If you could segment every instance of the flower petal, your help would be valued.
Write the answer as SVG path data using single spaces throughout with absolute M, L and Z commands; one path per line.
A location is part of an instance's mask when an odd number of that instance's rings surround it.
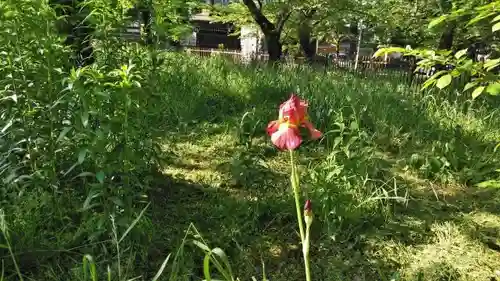
M 281 120 L 285 120 L 293 124 L 297 125 L 301 124 L 305 117 L 307 113 L 307 103 L 303 100 L 301 100 L 296 94 L 292 94 L 289 99 L 280 105 L 279 113 L 279 117 Z
M 274 120 L 269 123 L 266 129 L 267 134 L 270 136 L 277 131 L 278 131 L 279 127 L 279 123 L 278 120 Z
M 310 121 L 306 120 L 305 119 L 302 123 L 309 131 L 313 140 L 319 139 L 322 135 L 322 133 L 314 127 L 314 126 Z
M 282 150 L 294 150 L 299 147 L 302 141 L 301 137 L 300 137 L 296 128 L 291 128 L 286 124 L 282 124 L 276 132 L 271 135 L 271 140 L 275 146 Z

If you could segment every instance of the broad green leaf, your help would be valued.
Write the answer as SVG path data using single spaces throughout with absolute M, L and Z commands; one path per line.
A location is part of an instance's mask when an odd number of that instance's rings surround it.
M 443 15 L 439 17 L 434 19 L 429 23 L 428 28 L 433 28 L 433 27 L 438 25 L 440 24 L 447 19 L 447 16 L 445 15 Z
M 4 244 L 0 244 L 0 248 L 7 249 L 8 249 L 8 246 Z
M 496 32 L 496 31 L 500 30 L 500 22 L 498 22 L 492 26 L 492 32 Z
M 472 98 L 474 99 L 478 97 L 484 90 L 486 88 L 483 86 L 479 86 L 481 87 L 477 87 L 472 93 Z
M 455 53 L 455 58 L 459 59 L 464 55 L 467 53 L 467 49 L 462 49 Z
M 78 157 L 78 164 L 82 164 L 84 161 L 87 153 L 87 149 L 83 149 L 79 152 Z
M 473 86 L 474 88 L 477 84 L 477 82 L 473 81 L 474 82 L 470 82 L 466 84 L 463 90 L 464 92 L 472 88 Z
M 72 128 L 70 127 L 65 127 L 61 132 L 58 137 L 56 141 L 57 142 L 61 141 Z
M 496 83 L 489 84 L 486 90 L 486 92 L 487 92 L 492 95 L 496 95 L 500 94 L 500 82 L 496 82 Z
M 446 74 L 446 75 L 441 76 L 438 80 L 436 84 L 436 86 L 440 89 L 442 89 L 446 87 L 450 84 L 452 80 L 452 76 L 450 74 Z
M 104 181 L 105 175 L 103 171 L 99 171 L 95 176 L 96 176 L 96 178 L 99 182 L 100 183 L 102 184 Z
M 494 22 L 500 21 L 500 15 L 498 15 L 491 21 Z

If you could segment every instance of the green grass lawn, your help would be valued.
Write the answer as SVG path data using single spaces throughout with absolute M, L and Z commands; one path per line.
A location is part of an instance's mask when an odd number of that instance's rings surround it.
M 277 118 L 277 107 L 293 91 L 309 101 L 311 119 L 324 133 L 322 140 L 305 142 L 298 151 L 303 197 L 312 199 L 315 216 L 312 232 L 312 274 L 314 280 L 500 280 L 500 194 L 497 188 L 477 184 L 498 178 L 496 170 L 500 165 L 495 148 L 500 137 L 500 116 L 497 99 L 481 97 L 473 101 L 465 94 L 450 90 L 423 93 L 409 87 L 395 75 L 371 76 L 309 68 L 240 66 L 215 58 L 205 60 L 166 53 L 160 66 L 149 77 L 143 64 L 135 62 L 142 87 L 131 94 L 144 111 L 128 111 L 126 116 L 117 115 L 118 120 L 132 120 L 127 125 L 130 151 L 142 153 L 140 139 L 150 138 L 159 146 L 160 164 L 154 173 L 132 168 L 140 180 L 112 186 L 134 190 L 146 178 L 150 188 L 142 189 L 145 197 L 133 197 L 135 212 L 120 211 L 114 214 L 118 217 L 135 217 L 149 200 L 151 205 L 123 243 L 121 265 L 116 265 L 116 254 L 109 240 L 113 235 L 108 221 L 111 210 L 86 202 L 92 192 L 98 181 L 81 179 L 59 183 L 66 188 L 51 191 L 33 188 L 27 198 L 13 200 L 17 207 L 5 205 L 14 251 L 21 269 L 27 280 L 84 280 L 81 272 L 82 254 L 94 255 L 102 280 L 109 264 L 114 277 L 119 266 L 122 275 L 152 277 L 169 253 L 180 253 L 165 267 L 164 280 L 202 280 L 203 252 L 189 242 L 194 236 L 185 233 L 193 224 L 211 247 L 220 247 L 226 251 L 236 276 L 243 280 L 260 279 L 264 270 L 271 281 L 304 280 L 301 251 L 289 178 L 288 154 L 274 148 L 265 132 L 266 123 Z M 75 141 L 85 144 L 94 162 L 85 168 L 97 173 L 109 159 L 100 157 L 105 153 L 91 145 L 102 145 L 75 133 L 62 147 L 70 149 Z M 129 205 L 121 201 L 131 197 L 112 189 L 107 190 L 106 204 Z M 0 258 L 4 260 L 9 279 L 17 279 L 8 253 L 0 250 Z M 92 110 L 105 112 L 100 102 L 85 105 Z M 120 231 L 131 225 L 129 220 L 117 225 Z M 34 129 L 39 122 L 35 120 L 27 125 Z M 131 161 L 131 167 L 139 167 L 143 163 Z M 106 105 L 114 111 L 120 103 Z M 179 275 L 168 279 L 174 270 Z M 83 187 L 84 193 L 74 192 Z M 101 96 L 98 90 L 92 96 Z

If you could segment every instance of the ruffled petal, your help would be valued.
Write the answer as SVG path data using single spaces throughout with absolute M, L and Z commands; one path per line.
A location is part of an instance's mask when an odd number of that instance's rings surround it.
M 276 132 L 279 128 L 279 124 L 278 120 L 274 120 L 269 123 L 266 129 L 267 134 L 270 136 Z
M 292 94 L 289 99 L 280 105 L 279 113 L 279 117 L 281 120 L 285 120 L 295 125 L 299 125 L 305 117 L 307 113 L 307 103 L 303 100 L 301 100 L 296 94 Z
M 298 148 L 301 144 L 302 140 L 296 128 L 292 128 L 285 124 L 282 124 L 276 132 L 271 135 L 271 140 L 275 146 L 282 150 L 294 150 Z
M 307 120 L 304 120 L 302 124 L 308 129 L 311 135 L 311 138 L 314 140 L 321 138 L 322 134 L 319 130 L 316 129 L 312 123 Z

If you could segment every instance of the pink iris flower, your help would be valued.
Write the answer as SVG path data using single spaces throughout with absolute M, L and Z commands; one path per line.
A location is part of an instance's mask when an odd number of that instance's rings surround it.
M 312 139 L 317 139 L 321 137 L 322 133 L 314 127 L 312 123 L 308 119 L 307 109 L 308 105 L 306 101 L 302 100 L 296 95 L 292 94 L 290 98 L 279 106 L 279 119 L 270 122 L 267 127 L 267 133 L 271 136 L 271 140 L 275 146 L 282 150 L 294 150 L 300 146 L 302 139 L 299 133 L 299 127 L 304 127 L 308 129 Z

